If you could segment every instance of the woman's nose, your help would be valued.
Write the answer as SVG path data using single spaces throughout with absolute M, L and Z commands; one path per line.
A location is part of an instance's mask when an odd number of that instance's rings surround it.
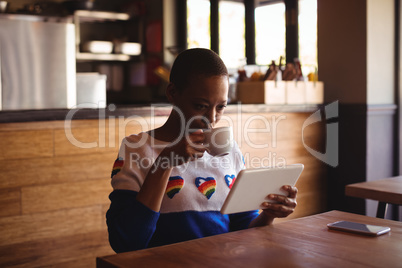
M 210 109 L 206 115 L 205 116 L 207 121 L 208 119 L 208 122 L 205 122 L 209 125 L 207 126 L 213 126 L 215 124 L 216 120 L 216 111 L 214 109 Z

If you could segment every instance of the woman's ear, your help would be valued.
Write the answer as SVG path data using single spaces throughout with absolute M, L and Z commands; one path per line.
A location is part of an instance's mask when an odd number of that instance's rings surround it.
M 175 102 L 175 98 L 177 94 L 178 94 L 177 89 L 174 84 L 170 82 L 167 87 L 165 92 L 168 100 L 171 104 L 174 104 Z

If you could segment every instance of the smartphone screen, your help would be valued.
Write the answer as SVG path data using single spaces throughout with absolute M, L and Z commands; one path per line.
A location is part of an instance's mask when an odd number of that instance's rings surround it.
M 359 223 L 346 221 L 340 221 L 332 223 L 326 225 L 330 229 L 344 231 L 356 233 L 373 236 L 377 236 L 383 234 L 384 234 L 390 231 L 390 228 L 388 227 L 373 225 Z

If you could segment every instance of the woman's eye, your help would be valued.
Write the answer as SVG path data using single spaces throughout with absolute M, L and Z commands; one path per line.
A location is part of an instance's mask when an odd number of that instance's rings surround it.
M 219 110 L 222 110 L 226 108 L 226 105 L 220 105 L 216 108 Z
M 205 109 L 209 107 L 208 106 L 203 104 L 195 104 L 195 108 L 199 110 Z

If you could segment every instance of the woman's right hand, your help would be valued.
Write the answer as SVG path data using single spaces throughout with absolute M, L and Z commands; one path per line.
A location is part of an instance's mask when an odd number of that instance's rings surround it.
M 202 157 L 204 153 L 207 149 L 203 144 L 205 137 L 204 132 L 200 129 L 187 135 L 177 142 L 171 145 L 166 146 L 158 157 L 157 161 L 163 161 L 159 163 L 164 163 L 171 167 L 177 166 Z

